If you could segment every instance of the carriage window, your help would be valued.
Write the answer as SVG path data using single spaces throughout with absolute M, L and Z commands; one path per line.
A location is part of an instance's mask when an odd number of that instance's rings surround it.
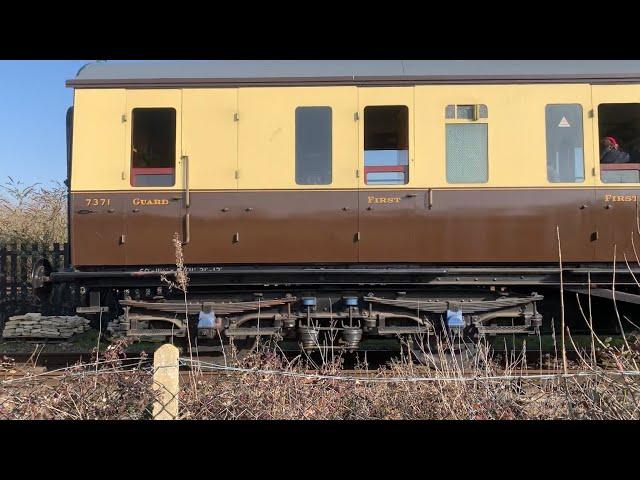
M 546 105 L 546 138 L 547 172 L 548 181 L 555 183 L 579 183 L 585 180 L 584 166 L 583 139 L 582 106 L 578 104 Z
M 640 103 L 612 103 L 608 104 L 599 104 L 598 109 L 598 120 L 600 148 L 600 159 L 601 181 L 605 183 L 640 183 Z
M 457 119 L 476 120 L 484 118 L 488 118 L 488 109 L 486 104 L 479 104 L 475 105 L 447 105 L 445 108 L 445 119 Z
M 409 141 L 409 118 L 407 106 L 367 106 L 364 110 L 364 163 L 365 183 L 376 185 L 407 184 L 409 171 L 408 159 L 409 155 L 408 147 Z
M 176 110 L 172 108 L 135 108 L 132 113 L 132 126 L 131 181 L 132 186 L 144 187 L 155 186 L 173 186 L 175 181 L 176 133 Z
M 446 124 L 446 174 L 448 183 L 483 183 L 488 181 L 488 127 L 487 123 L 465 124 Z
M 311 185 L 330 184 L 332 180 L 332 112 L 330 107 L 297 107 L 295 114 L 296 181 L 300 185 Z
M 455 117 L 455 105 L 447 105 L 445 108 L 445 118 L 450 119 L 454 119 Z

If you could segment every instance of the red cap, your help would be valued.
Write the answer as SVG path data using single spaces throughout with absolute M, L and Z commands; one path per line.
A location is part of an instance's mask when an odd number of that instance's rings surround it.
M 607 140 L 608 140 L 616 146 L 618 146 L 619 145 L 617 141 L 614 137 L 609 136 L 604 138 Z

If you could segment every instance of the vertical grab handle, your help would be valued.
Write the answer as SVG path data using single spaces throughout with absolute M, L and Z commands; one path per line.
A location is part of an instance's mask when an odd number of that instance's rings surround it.
M 189 175 L 189 156 L 182 156 L 184 173 L 185 187 L 185 207 L 189 209 L 190 203 L 190 198 Z
M 427 206 L 428 209 L 431 210 L 433 206 L 433 189 L 429 188 L 427 192 L 426 200 Z
M 185 204 L 185 209 L 187 209 L 184 219 L 184 239 L 182 243 L 183 245 L 187 245 L 190 241 L 190 215 L 188 212 L 190 205 L 190 198 L 189 175 L 189 157 L 185 155 L 182 156 L 184 174 L 185 188 L 184 198 Z

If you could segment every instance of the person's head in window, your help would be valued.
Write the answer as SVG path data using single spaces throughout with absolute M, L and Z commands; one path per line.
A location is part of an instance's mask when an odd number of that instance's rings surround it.
M 622 151 L 617 140 L 611 136 L 607 136 L 602 139 L 602 143 L 603 147 L 601 155 L 601 163 L 625 163 L 629 162 L 629 154 Z
M 613 149 L 619 149 L 619 145 L 617 141 L 614 137 L 608 136 L 609 137 L 604 137 L 602 141 L 605 152 Z

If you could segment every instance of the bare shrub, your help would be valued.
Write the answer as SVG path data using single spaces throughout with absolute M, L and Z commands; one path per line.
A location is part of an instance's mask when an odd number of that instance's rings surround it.
M 344 372 L 339 359 L 310 372 L 305 362 L 288 363 L 272 351 L 264 350 L 251 354 L 239 362 L 246 370 L 239 372 L 228 368 L 228 374 L 200 376 L 196 396 L 191 385 L 183 385 L 180 395 L 181 418 L 202 419 L 457 419 L 477 420 L 498 419 L 639 419 L 640 415 L 638 376 L 633 364 L 635 353 L 608 348 L 600 353 L 604 361 L 614 364 L 617 371 L 593 370 L 583 365 L 580 373 L 533 376 L 507 374 L 491 360 L 488 366 L 476 360 L 471 362 L 474 367 L 464 373 L 453 368 L 437 369 L 418 369 L 406 359 L 393 362 L 366 377 L 363 368 L 349 373 Z M 517 369 L 512 365 L 508 367 L 512 372 Z
M 232 363 L 237 367 L 215 367 L 223 370 L 214 375 L 188 375 L 198 383 L 183 380 L 179 396 L 179 417 L 183 419 L 462 419 L 470 420 L 517 419 L 640 419 L 639 373 L 632 362 L 639 360 L 637 349 L 623 350 L 610 347 L 599 349 L 600 367 L 582 363 L 566 375 L 555 373 L 531 376 L 516 374 L 516 365 L 500 366 L 492 360 L 473 361 L 464 372 L 453 368 L 419 368 L 406 358 L 391 362 L 372 372 L 364 364 L 351 371 L 345 370 L 340 355 L 315 369 L 301 356 L 290 362 L 273 348 L 260 347 L 249 355 Z M 32 375 L 3 381 L 0 385 L 0 419 L 150 419 L 154 398 L 151 368 L 123 368 L 123 342 L 108 348 L 97 364 L 78 364 L 58 377 Z M 13 369 L 9 361 L 0 363 L 0 373 Z M 207 365 L 201 361 L 200 368 L 206 370 Z
M 50 187 L 44 187 L 38 184 L 25 185 L 8 176 L 8 181 L 0 186 L 0 243 L 66 243 L 67 231 L 67 188 L 62 183 L 57 183 Z
M 98 363 L 78 364 L 58 376 L 33 375 L 15 379 L 6 380 L 0 384 L 0 419 L 62 419 L 66 420 L 97 419 L 143 419 L 151 417 L 151 405 L 155 398 L 152 388 L 153 377 L 151 371 L 138 368 L 124 368 L 122 364 L 126 342 L 120 341 L 109 346 Z M 11 369 L 11 364 L 5 361 L 0 367 L 0 371 Z

